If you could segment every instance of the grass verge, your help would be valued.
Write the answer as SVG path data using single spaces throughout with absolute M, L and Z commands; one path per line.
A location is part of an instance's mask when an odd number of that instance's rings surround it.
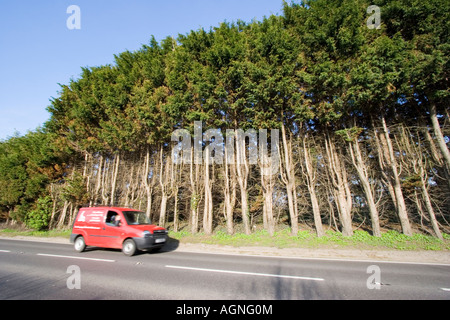
M 272 238 L 266 231 L 262 230 L 249 235 L 239 233 L 232 235 L 219 231 L 212 235 L 206 235 L 201 233 L 194 235 L 187 232 L 170 232 L 168 236 L 183 243 L 198 243 L 233 246 L 237 247 L 246 246 L 255 246 L 285 248 L 337 248 L 379 250 L 385 249 L 396 250 L 422 250 L 445 251 L 450 250 L 450 235 L 445 234 L 443 241 L 431 236 L 416 234 L 410 237 L 404 235 L 395 231 L 389 231 L 384 233 L 380 238 L 374 237 L 364 231 L 356 230 L 353 237 L 344 237 L 341 233 L 332 231 L 327 231 L 324 237 L 317 237 L 313 232 L 307 231 L 299 231 L 297 236 L 292 236 L 289 229 L 277 231 Z
M 45 238 L 58 237 L 65 238 L 69 239 L 71 232 L 71 230 L 56 230 L 44 231 L 28 230 L 24 230 L 9 228 L 3 228 L 5 229 L 0 229 L 0 236 L 9 237 L 25 236 L 30 237 L 41 237 Z
M 344 237 L 341 233 L 333 231 L 327 231 L 325 236 L 319 238 L 311 231 L 299 231 L 296 236 L 291 236 L 289 228 L 276 232 L 272 238 L 265 230 L 256 231 L 250 235 L 239 233 L 229 235 L 223 231 L 218 231 L 212 235 L 205 235 L 204 233 L 192 234 L 186 231 L 174 232 L 169 232 L 169 237 L 183 243 L 223 245 L 238 247 L 253 247 L 300 248 L 318 248 L 381 250 L 419 250 L 450 251 L 450 234 L 444 234 L 444 240 L 442 241 L 434 237 L 417 233 L 410 237 L 402 234 L 396 231 L 387 231 L 379 238 L 371 236 L 368 232 L 357 230 L 352 237 Z M 9 237 L 23 236 L 48 238 L 55 237 L 65 238 L 69 239 L 72 230 L 61 230 L 41 231 L 6 228 L 0 228 L 0 236 Z

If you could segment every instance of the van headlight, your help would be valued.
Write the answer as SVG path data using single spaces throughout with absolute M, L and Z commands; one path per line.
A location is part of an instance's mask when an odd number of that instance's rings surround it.
M 147 231 L 143 231 L 142 237 L 146 238 L 147 237 L 151 237 L 152 233 L 153 232 L 149 231 L 145 230 Z

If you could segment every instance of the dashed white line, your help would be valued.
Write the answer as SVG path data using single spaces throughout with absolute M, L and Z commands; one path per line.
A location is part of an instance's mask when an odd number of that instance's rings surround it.
M 441 288 L 441 290 L 445 291 L 450 292 L 450 288 Z
M 0 250 L 0 253 L 9 253 L 12 251 L 4 250 Z
M 36 255 L 41 256 L 51 257 L 58 258 L 76 259 L 83 260 L 99 261 L 106 262 L 115 262 L 115 260 L 102 259 L 94 258 L 81 257 L 71 256 L 58 255 L 46 254 L 39 253 Z
M 375 263 L 384 264 L 399 264 L 420 265 L 441 266 L 450 267 L 450 263 L 428 262 L 401 261 L 379 260 L 364 259 L 348 258 L 334 258 L 312 257 L 289 256 L 285 255 L 270 255 L 248 254 L 240 253 L 218 252 L 203 252 L 192 250 L 180 250 L 179 252 L 214 255 L 236 256 L 243 257 L 265 258 L 282 259 L 300 260 L 313 261 L 325 261 L 348 262 Z
M 178 266 L 166 265 L 166 268 L 179 269 L 195 271 L 211 272 L 216 273 L 221 273 L 234 274 L 243 275 L 256 276 L 267 277 L 282 278 L 291 279 L 304 280 L 319 281 L 323 281 L 325 280 L 321 278 L 305 277 L 300 276 L 280 275 L 273 274 L 257 273 L 249 272 L 235 271 L 215 269 L 196 268 L 190 267 Z

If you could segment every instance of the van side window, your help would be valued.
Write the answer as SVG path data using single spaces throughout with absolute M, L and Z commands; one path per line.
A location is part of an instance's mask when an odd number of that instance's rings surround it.
M 106 218 L 106 219 L 105 223 L 110 226 L 115 226 L 116 217 L 119 215 L 116 212 L 112 211 L 108 211 Z

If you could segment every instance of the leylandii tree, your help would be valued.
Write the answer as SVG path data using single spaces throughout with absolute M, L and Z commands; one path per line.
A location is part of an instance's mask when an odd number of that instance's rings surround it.
M 48 211 L 47 185 L 49 181 L 61 178 L 64 172 L 60 164 L 65 160 L 57 149 L 53 148 L 51 143 L 50 136 L 41 129 L 37 129 L 35 132 L 31 132 L 24 136 L 15 136 L 6 141 L 0 143 L 0 207 L 2 211 L 6 211 L 8 219 L 26 223 L 30 226 L 35 227 L 39 229 L 47 227 L 49 218 Z M 37 203 L 38 199 L 42 200 Z
M 37 208 L 37 199 L 52 195 L 52 225 L 67 225 L 81 200 L 64 196 L 64 191 L 76 182 L 83 194 L 83 202 L 132 206 L 144 211 L 153 219 L 178 230 L 188 224 L 191 231 L 210 233 L 224 225 L 230 234 L 239 230 L 249 234 L 260 225 L 272 235 L 279 227 L 288 226 L 294 236 L 300 228 L 313 227 L 320 237 L 327 228 L 339 229 L 346 236 L 351 236 L 357 227 L 367 228 L 377 237 L 385 227 L 398 228 L 410 236 L 417 229 L 436 234 L 448 227 L 449 204 L 448 105 L 448 1 L 310 0 L 289 4 L 284 1 L 282 14 L 251 22 L 222 23 L 213 28 L 194 30 L 176 38 L 168 37 L 159 43 L 153 38 L 138 51 L 117 53 L 112 64 L 82 69 L 81 77 L 61 86 L 61 91 L 48 108 L 51 115 L 44 131 L 32 139 L 16 137 L 2 143 L 0 153 L 0 184 L 11 188 L 0 190 L 0 208 L 23 222 L 28 212 Z M 182 129 L 191 149 L 187 153 L 192 161 L 174 162 L 171 151 L 178 146 L 170 137 L 176 129 Z M 276 174 L 265 176 L 267 161 L 259 156 L 253 164 L 249 160 L 252 150 L 266 150 L 280 156 Z M 380 9 L 380 26 L 368 28 L 368 8 L 373 5 Z M 228 143 L 233 148 L 224 148 L 223 162 L 216 162 L 214 147 Z M 251 130 L 267 130 L 268 140 L 253 140 Z M 55 160 L 40 162 L 34 158 L 41 153 L 44 159 L 56 150 Z M 244 143 L 239 142 L 235 134 L 248 133 Z M 194 141 L 194 132 L 201 136 Z

